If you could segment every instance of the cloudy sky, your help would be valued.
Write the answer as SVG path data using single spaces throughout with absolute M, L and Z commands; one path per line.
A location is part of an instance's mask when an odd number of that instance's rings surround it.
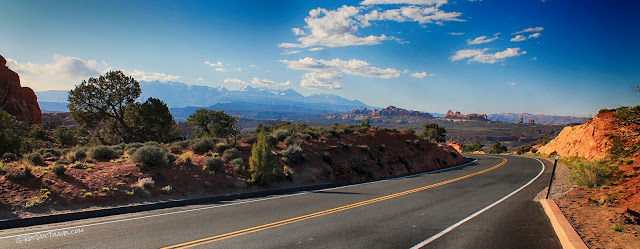
M 640 5 L 639 1 L 483 0 L 368 0 L 346 1 L 38 1 L 3 1 L 0 11 L 0 54 L 7 58 L 9 67 L 20 74 L 24 85 L 39 91 L 70 88 L 84 80 L 111 70 L 121 70 L 139 80 L 172 81 L 237 89 L 245 85 L 283 89 L 292 88 L 304 94 L 330 93 L 382 107 L 390 105 L 417 110 L 443 113 L 449 110 L 484 113 L 521 112 L 587 116 L 602 108 L 640 104 L 640 94 L 632 92 L 630 82 L 640 83 L 640 35 L 638 31 Z

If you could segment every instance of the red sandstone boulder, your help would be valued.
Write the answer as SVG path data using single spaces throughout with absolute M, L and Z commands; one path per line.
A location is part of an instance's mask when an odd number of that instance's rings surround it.
M 40 108 L 37 101 L 37 97 L 32 89 L 28 87 L 22 87 L 20 83 L 19 75 L 6 66 L 6 59 L 0 55 L 0 108 L 17 117 L 18 119 L 29 122 L 33 124 L 38 124 L 42 123 L 42 117 Z

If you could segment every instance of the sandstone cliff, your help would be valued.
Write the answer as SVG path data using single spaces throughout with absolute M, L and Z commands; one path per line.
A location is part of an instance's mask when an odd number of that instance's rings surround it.
M 585 124 L 564 128 L 560 134 L 546 145 L 541 147 L 538 152 L 542 154 L 549 154 L 556 153 L 561 156 L 566 157 L 570 157 L 577 156 L 589 159 L 603 159 L 609 156 L 609 150 L 611 147 L 611 141 L 613 137 L 625 137 L 634 140 L 638 140 L 638 137 L 633 128 L 622 124 L 613 116 L 613 112 L 606 112 L 595 116 L 592 120 L 586 122 Z
M 0 108 L 6 111 L 20 119 L 35 124 L 42 123 L 41 111 L 37 101 L 37 97 L 32 89 L 28 87 L 21 87 L 20 80 L 18 74 L 11 70 L 7 67 L 5 58 L 0 55 Z
M 446 118 L 455 119 L 460 119 L 475 120 L 488 121 L 488 118 L 486 114 L 479 114 L 473 113 L 465 115 L 464 115 L 459 112 L 455 112 L 455 113 L 450 110 L 446 113 Z
M 417 117 L 434 118 L 431 114 L 417 111 L 409 110 L 404 109 L 393 106 L 389 106 L 381 110 L 373 109 L 375 110 L 363 109 L 357 109 L 352 111 L 352 114 L 357 115 L 381 116 L 413 116 Z

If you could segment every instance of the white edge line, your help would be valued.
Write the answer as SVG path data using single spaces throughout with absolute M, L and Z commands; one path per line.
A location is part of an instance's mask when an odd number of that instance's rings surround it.
M 484 208 L 461 220 L 438 233 L 427 239 L 411 247 L 410 249 L 416 249 L 421 248 L 426 245 L 432 242 L 446 234 L 461 225 L 479 215 L 500 203 L 505 200 L 509 198 L 529 185 L 539 178 L 543 173 L 545 169 L 544 163 L 542 163 L 538 158 L 532 158 L 540 162 L 542 168 L 540 172 L 532 179 L 524 185 L 507 195 L 495 202 Z
M 130 218 L 120 219 L 77 226 L 61 228 L 43 231 L 26 233 L 1 237 L 0 240 L 32 234 L 36 234 L 64 230 L 68 230 L 93 226 L 102 225 L 120 222 L 163 216 L 175 214 L 184 213 L 203 210 L 249 203 L 282 198 L 312 193 L 316 193 L 322 191 L 339 189 L 365 185 L 393 180 L 397 180 L 406 178 L 419 176 L 451 170 L 469 165 L 478 161 L 478 159 L 474 158 L 474 160 L 465 164 L 447 168 L 410 175 L 394 178 L 363 183 L 349 185 L 331 188 L 303 192 L 276 196 L 259 198 L 250 200 L 219 205 L 215 205 L 198 208 L 151 215 Z

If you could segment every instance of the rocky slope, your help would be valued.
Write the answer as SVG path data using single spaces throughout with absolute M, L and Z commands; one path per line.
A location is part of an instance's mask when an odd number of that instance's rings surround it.
M 567 127 L 563 129 L 557 137 L 546 145 L 540 148 L 538 152 L 542 154 L 553 154 L 554 152 L 563 157 L 572 157 L 576 156 L 591 159 L 603 159 L 609 156 L 609 151 L 613 137 L 628 137 L 633 138 L 633 127 L 622 125 L 617 118 L 613 117 L 613 112 L 606 112 L 596 116 L 591 120 L 581 125 Z M 637 134 L 635 139 L 638 139 Z
M 41 111 L 34 91 L 28 87 L 22 87 L 20 83 L 20 79 L 18 74 L 11 70 L 6 66 L 7 60 L 0 55 L 0 108 L 17 117 L 18 119 L 36 124 L 42 123 Z

